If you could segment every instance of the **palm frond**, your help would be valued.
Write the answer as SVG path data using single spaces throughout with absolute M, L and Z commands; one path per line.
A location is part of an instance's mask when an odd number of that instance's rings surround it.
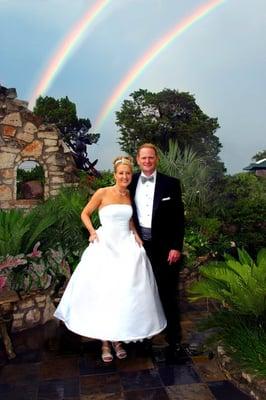
M 36 215 L 33 213 L 29 213 L 24 219 L 28 222 L 30 235 L 27 235 L 24 239 L 24 252 L 26 253 L 32 249 L 34 245 L 40 238 L 43 233 L 49 229 L 52 225 L 56 223 L 57 219 L 56 215 L 52 214 L 44 215 L 45 214 L 40 215 L 40 214 Z
M 60 244 L 66 254 L 71 253 L 80 253 L 88 243 L 87 234 L 82 224 L 80 217 L 81 212 L 88 200 L 88 196 L 87 192 L 73 188 L 65 188 L 60 191 L 58 195 L 52 199 L 49 199 L 45 204 L 45 211 L 51 213 L 56 216 L 56 222 L 52 228 L 52 238 L 45 236 L 44 240 L 46 244 L 46 247 L 51 247 L 51 240 L 56 243 Z
M 266 313 L 266 283 L 265 274 L 260 273 L 266 269 L 265 265 L 266 253 L 265 248 L 257 257 L 259 263 L 257 266 L 247 252 L 240 250 L 239 253 L 241 256 L 238 261 L 231 257 L 226 257 L 224 262 L 212 262 L 200 268 L 199 272 L 201 277 L 200 281 L 192 284 L 188 291 L 190 295 L 190 300 L 194 301 L 199 298 L 213 298 L 223 305 L 225 304 L 232 309 L 244 314 L 254 315 L 258 317 Z
M 22 245 L 23 239 L 29 230 L 31 225 L 26 220 L 22 211 L 13 209 L 8 211 L 0 211 L 0 256 L 12 255 L 16 255 L 23 252 Z
M 186 207 L 190 207 L 194 205 L 201 207 L 206 203 L 210 193 L 210 181 L 208 169 L 203 162 L 191 148 L 185 147 L 182 151 L 179 147 L 177 142 L 169 141 L 169 149 L 166 154 L 159 150 L 160 161 L 159 164 L 159 169 L 163 172 L 169 175 L 180 179 L 183 190 L 183 199 Z

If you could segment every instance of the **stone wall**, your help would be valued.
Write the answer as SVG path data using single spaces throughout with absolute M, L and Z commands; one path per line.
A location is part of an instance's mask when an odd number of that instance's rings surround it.
M 51 298 L 51 294 L 49 290 L 38 293 L 32 293 L 26 296 L 19 301 L 15 303 L 13 310 L 13 318 L 11 330 L 13 332 L 21 331 L 27 329 L 31 328 L 35 326 L 41 325 L 52 319 L 55 308 Z
M 60 137 L 60 133 L 54 125 L 46 125 L 42 124 L 40 118 L 33 114 L 27 107 L 27 102 L 16 99 L 16 93 L 15 89 L 7 89 L 0 86 L 0 208 L 27 208 L 33 205 L 35 201 L 27 200 L 17 200 L 17 189 L 16 180 L 17 170 L 23 161 L 35 161 L 43 168 L 45 177 L 44 194 L 44 199 L 57 194 L 60 187 L 74 184 L 78 182 L 76 174 L 76 167 L 70 150 Z
M 55 310 L 54 299 L 54 291 L 52 287 L 47 289 L 38 291 L 33 291 L 30 293 L 18 296 L 14 291 L 5 290 L 1 292 L 0 301 L 0 310 L 1 316 L 11 321 L 10 331 L 15 332 L 22 331 L 36 326 L 41 325 L 54 318 L 53 315 Z

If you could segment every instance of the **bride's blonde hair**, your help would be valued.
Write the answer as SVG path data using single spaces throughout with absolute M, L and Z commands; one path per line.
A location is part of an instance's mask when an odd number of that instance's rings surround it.
M 116 172 L 118 165 L 123 164 L 128 165 L 133 171 L 133 160 L 131 156 L 117 156 L 113 161 L 113 166 L 114 172 Z

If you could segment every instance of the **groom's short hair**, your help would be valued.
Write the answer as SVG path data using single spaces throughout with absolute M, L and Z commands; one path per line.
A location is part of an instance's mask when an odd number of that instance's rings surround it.
M 145 143 L 141 145 L 137 150 L 137 155 L 139 155 L 141 149 L 144 148 L 150 148 L 154 150 L 156 157 L 158 157 L 158 152 L 157 148 L 154 144 L 150 143 Z

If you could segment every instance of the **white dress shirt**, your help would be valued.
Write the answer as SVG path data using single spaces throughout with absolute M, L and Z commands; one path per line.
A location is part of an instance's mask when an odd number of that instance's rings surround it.
M 138 218 L 141 227 L 151 228 L 152 219 L 153 203 L 154 195 L 156 180 L 156 170 L 152 175 L 150 175 L 154 177 L 154 182 L 148 181 L 142 184 L 141 177 L 142 176 L 146 177 L 144 173 L 141 173 L 137 184 L 135 196 L 135 202 L 137 210 Z

